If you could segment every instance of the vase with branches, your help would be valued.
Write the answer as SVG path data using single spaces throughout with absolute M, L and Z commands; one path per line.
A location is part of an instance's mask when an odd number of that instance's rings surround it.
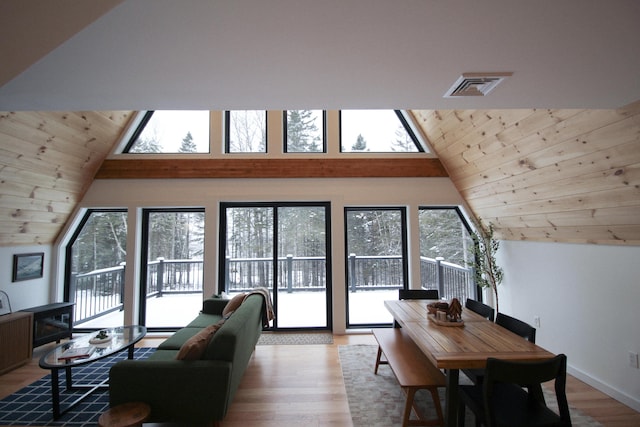
M 492 291 L 495 301 L 495 308 L 497 313 L 499 311 L 498 290 L 498 285 L 503 281 L 503 270 L 498 264 L 496 258 L 496 254 L 499 248 L 499 241 L 494 238 L 494 228 L 492 222 L 485 226 L 479 221 L 478 231 L 472 232 L 473 246 L 473 258 L 474 276 L 476 284 L 482 288 L 488 288 Z

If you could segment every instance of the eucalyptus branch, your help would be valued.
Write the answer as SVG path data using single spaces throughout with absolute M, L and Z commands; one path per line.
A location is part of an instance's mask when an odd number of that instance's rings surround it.
M 499 241 L 494 238 L 494 228 L 492 222 L 486 227 L 479 221 L 478 232 L 473 232 L 472 237 L 474 242 L 473 247 L 473 257 L 474 277 L 477 285 L 483 288 L 490 288 L 493 292 L 496 304 L 496 311 L 498 311 L 498 285 L 503 281 L 503 271 L 497 263 L 496 254 L 499 248 Z

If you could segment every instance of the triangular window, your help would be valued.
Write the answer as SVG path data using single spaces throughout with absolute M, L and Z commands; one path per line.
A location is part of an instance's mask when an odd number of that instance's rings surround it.
M 421 143 L 400 110 L 341 110 L 340 118 L 341 152 L 367 152 L 376 153 L 425 152 L 424 144 Z
M 209 153 L 209 121 L 210 115 L 209 111 L 167 110 L 146 112 L 123 151 L 125 153 Z

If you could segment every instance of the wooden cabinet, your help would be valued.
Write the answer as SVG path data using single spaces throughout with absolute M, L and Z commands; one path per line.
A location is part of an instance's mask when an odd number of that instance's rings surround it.
M 33 313 L 21 312 L 16 312 L 0 316 L 0 375 L 30 361 L 32 357 L 32 353 Z
M 55 303 L 25 309 L 21 311 L 33 313 L 33 347 L 37 347 L 44 344 L 55 341 L 58 342 L 64 338 L 72 338 L 73 314 L 73 309 L 74 303 L 65 302 Z

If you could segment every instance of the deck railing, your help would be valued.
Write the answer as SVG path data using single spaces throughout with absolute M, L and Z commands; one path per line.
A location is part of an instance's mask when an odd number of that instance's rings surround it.
M 70 290 L 75 302 L 74 323 L 79 324 L 113 311 L 123 309 L 124 280 L 125 266 L 123 262 L 119 266 L 78 274 L 72 274 Z M 147 297 L 157 297 L 173 293 L 197 293 L 203 291 L 203 260 L 167 260 L 160 258 L 147 264 Z M 347 281 L 350 292 L 397 289 L 403 288 L 403 261 L 401 256 L 359 256 L 352 253 L 348 259 Z M 448 299 L 456 297 L 462 302 L 468 297 L 475 298 L 476 294 L 472 270 L 440 259 L 420 257 L 422 289 L 438 289 L 441 297 Z M 326 257 L 297 257 L 287 255 L 278 259 L 278 290 L 287 292 L 324 290 L 326 286 Z M 225 266 L 226 292 L 245 292 L 258 287 L 273 288 L 273 258 L 226 258 Z

